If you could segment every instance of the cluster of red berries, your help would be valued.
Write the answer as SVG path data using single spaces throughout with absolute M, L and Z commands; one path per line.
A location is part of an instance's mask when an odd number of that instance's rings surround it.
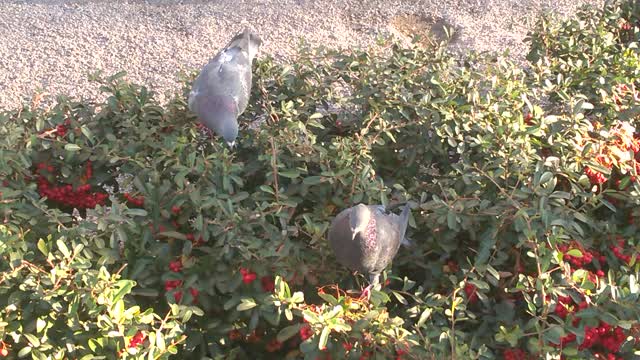
M 193 298 L 192 302 L 197 304 L 198 300 L 199 290 L 195 288 L 191 287 L 189 288 L 189 292 Z M 178 303 L 180 303 L 182 299 L 183 294 L 181 290 L 174 292 L 174 300 Z
M 7 346 L 4 342 L 5 341 L 0 341 L 0 356 L 4 357 L 8 356 L 9 352 Z
M 174 290 L 182 286 L 183 282 L 182 280 L 165 280 L 165 291 L 169 292 Z M 182 261 L 179 259 L 169 263 L 169 269 L 173 272 L 178 272 L 182 271 L 183 267 Z M 197 304 L 198 300 L 199 290 L 190 286 L 189 291 L 193 299 L 192 302 Z M 180 303 L 182 299 L 183 295 L 182 290 L 178 290 L 173 293 L 174 299 L 176 303 Z
M 124 197 L 127 201 L 129 203 L 132 205 L 139 207 L 144 207 L 144 197 L 142 196 L 134 196 L 129 193 L 124 193 Z
M 146 337 L 146 336 L 143 332 L 139 331 L 130 339 L 128 347 L 131 348 L 135 348 L 142 344 L 144 341 Z
M 179 259 L 169 263 L 169 269 L 173 272 L 179 272 L 183 269 L 183 265 L 181 260 Z
M 240 272 L 242 276 L 242 280 L 245 284 L 249 284 L 253 282 L 257 277 L 256 273 L 255 273 L 248 269 L 244 268 L 240 268 Z
M 346 353 L 347 353 L 353 349 L 354 345 L 352 343 L 348 342 L 343 342 L 342 345 Z
M 39 163 L 36 170 L 38 189 L 40 195 L 60 204 L 77 208 L 79 209 L 94 208 L 98 205 L 104 205 L 109 194 L 102 192 L 90 192 L 92 185 L 86 184 L 79 186 L 75 190 L 71 184 L 55 186 L 40 172 L 45 171 L 51 175 L 54 175 L 56 168 L 45 163 Z M 92 164 L 88 160 L 83 178 L 87 182 L 92 176 Z
M 59 137 L 63 137 L 66 135 L 68 128 L 67 130 L 67 126 L 63 125 L 57 125 L 56 129 L 56 133 Z
M 301 328 L 300 326 L 299 332 L 300 338 L 304 341 L 308 339 L 314 335 L 314 333 L 310 326 L 308 324 L 304 324 Z
M 171 291 L 176 288 L 182 285 L 183 281 L 181 280 L 166 280 L 165 283 L 165 289 L 167 292 Z
M 466 283 L 464 288 L 464 292 L 465 292 L 469 301 L 469 303 L 473 304 L 477 302 L 478 301 L 478 297 L 477 290 L 476 286 L 470 283 Z
M 576 307 L 581 310 L 588 307 L 588 303 L 585 301 L 579 302 L 581 303 L 576 304 L 570 296 L 558 296 L 558 300 L 554 310 L 554 313 L 560 317 L 560 318 L 564 319 L 570 314 L 576 311 Z M 580 318 L 577 317 L 573 319 L 572 323 L 575 327 L 580 322 Z
M 589 250 L 585 249 L 575 242 L 570 243 L 572 244 L 562 244 L 558 246 L 558 250 L 564 254 L 563 259 L 573 265 L 576 268 L 583 268 L 592 263 L 594 259 L 598 260 L 598 261 L 602 267 L 606 262 L 605 256 L 601 254 L 594 250 Z M 582 256 L 580 257 L 570 255 L 568 252 L 575 249 L 581 252 Z
M 595 273 L 588 271 L 587 276 L 588 280 L 596 284 L 598 283 L 598 278 L 601 278 L 605 276 L 605 272 L 601 269 L 606 263 L 606 257 L 595 250 L 589 250 L 585 249 L 576 242 L 572 242 L 570 245 L 564 244 L 558 246 L 558 250 L 564 254 L 563 259 L 571 264 L 574 269 L 584 269 L 593 262 L 594 259 L 598 261 L 600 268 L 595 271 Z M 567 253 L 575 249 L 580 251 L 582 255 L 581 257 L 571 255 Z
M 613 327 L 609 324 L 601 321 L 598 327 L 592 328 L 585 325 L 585 337 L 583 343 L 579 345 L 578 350 L 591 349 L 601 347 L 605 349 L 610 353 L 606 358 L 616 360 L 614 353 L 618 352 L 621 345 L 626 337 L 622 328 L 618 327 Z M 581 310 L 588 308 L 588 303 L 584 300 L 576 305 L 570 296 L 559 296 L 558 301 L 554 310 L 555 314 L 564 319 L 571 313 L 576 312 L 576 307 Z M 551 344 L 557 347 L 563 347 L 567 344 L 576 340 L 576 334 L 571 333 L 562 337 L 559 344 Z M 573 326 L 577 326 L 581 320 L 579 317 L 575 317 L 572 321 Z
M 67 133 L 69 128 L 68 128 L 71 123 L 72 122 L 69 119 L 65 120 L 63 124 L 59 124 L 54 128 L 50 130 L 46 130 L 41 133 L 43 135 L 54 135 L 58 137 L 62 137 L 66 136 Z
M 606 140 L 592 138 L 588 135 L 584 136 L 584 144 L 594 144 L 590 153 L 590 157 L 607 169 L 611 170 L 618 165 L 623 173 L 629 172 L 629 168 L 635 168 L 636 172 L 640 171 L 640 136 L 634 132 L 635 129 L 627 122 L 620 122 L 609 129 Z M 609 180 L 604 174 L 587 166 L 584 170 L 592 185 L 603 184 Z M 630 151 L 635 152 L 635 159 L 628 159 L 620 155 Z M 602 126 L 599 122 L 593 122 L 596 129 Z
M 608 179 L 603 173 L 597 171 L 590 168 L 591 167 L 586 167 L 584 171 L 592 185 L 601 184 L 605 183 Z
M 529 126 L 530 126 L 534 125 L 533 118 L 533 114 L 531 113 L 529 113 L 525 115 L 524 120 L 525 124 Z
M 626 263 L 627 264 L 631 264 L 632 256 L 627 254 L 624 254 L 625 247 L 625 243 L 624 239 L 618 237 L 617 241 L 617 245 L 611 245 L 610 248 L 615 256 L 620 260 Z
M 617 353 L 619 350 L 626 337 L 626 336 L 622 328 L 618 327 L 613 327 L 609 324 L 601 321 L 598 327 L 592 328 L 588 326 L 585 326 L 585 337 L 583 342 L 579 347 L 580 350 L 589 349 L 600 346 L 607 350 L 610 353 Z
M 395 360 L 401 360 L 403 359 L 403 355 L 408 354 L 408 350 L 402 349 L 396 349 L 396 355 Z
M 506 360 L 526 360 L 530 359 L 530 357 L 528 353 L 521 349 L 517 348 L 512 348 L 510 349 L 505 349 L 503 352 L 503 359 Z

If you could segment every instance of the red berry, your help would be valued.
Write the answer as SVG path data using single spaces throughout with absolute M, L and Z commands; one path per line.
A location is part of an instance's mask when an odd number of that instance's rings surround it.
M 275 288 L 275 285 L 273 277 L 269 276 L 264 276 L 261 278 L 261 282 L 262 288 L 265 292 L 273 292 Z
M 267 343 L 266 348 L 267 352 L 274 352 L 280 350 L 282 347 L 282 343 L 277 340 L 278 339 L 274 339 Z
M 179 272 L 182 270 L 183 266 L 182 262 L 181 260 L 177 260 L 169 263 L 169 267 L 172 272 Z
M 199 290 L 195 288 L 191 287 L 189 290 L 191 295 L 194 299 L 194 302 L 197 302 L 197 298 L 199 294 Z
M 239 330 L 233 329 L 235 330 L 231 330 L 228 335 L 230 340 L 233 341 L 235 341 L 241 338 L 242 336 Z
M 249 284 L 254 281 L 257 277 L 257 275 L 249 270 L 250 269 L 241 268 L 240 271 L 242 275 L 242 280 L 245 284 Z
M 146 338 L 146 335 L 140 331 L 139 331 L 130 339 L 128 348 L 134 348 L 138 346 L 143 343 L 145 338 Z
M 299 333 L 302 340 L 304 341 L 311 337 L 314 334 L 309 325 L 305 324 L 300 328 Z
M 477 290 L 476 286 L 470 283 L 466 283 L 464 289 L 465 292 L 470 303 L 476 303 L 478 299 Z
M 166 280 L 165 283 L 165 289 L 166 291 L 170 291 L 176 288 L 182 284 L 182 281 L 180 280 Z
M 179 214 L 181 209 L 177 206 L 173 206 L 171 209 L 171 211 L 174 215 L 178 215 Z

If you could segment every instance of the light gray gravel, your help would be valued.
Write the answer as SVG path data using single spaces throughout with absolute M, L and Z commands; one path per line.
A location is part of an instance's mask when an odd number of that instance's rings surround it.
M 550 11 L 565 15 L 572 15 L 578 7 L 586 3 L 601 5 L 602 0 L 395 0 L 234 0 L 200 1 L 161 0 L 145 1 L 79 1 L 47 0 L 14 1 L 0 0 L 0 108 L 12 108 L 31 98 L 36 91 L 43 91 L 46 99 L 61 93 L 95 99 L 98 93 L 97 85 L 87 82 L 87 73 L 100 69 L 109 75 L 126 69 L 130 80 L 147 85 L 162 95 L 177 89 L 177 73 L 183 69 L 199 68 L 240 29 L 248 25 L 255 29 L 263 39 L 262 51 L 284 59 L 292 55 L 301 36 L 312 44 L 322 44 L 334 47 L 373 46 L 376 35 L 392 33 L 399 35 L 422 27 L 411 23 L 421 19 L 430 24 L 439 19 L 459 29 L 458 49 L 501 51 L 509 48 L 515 60 L 522 60 L 527 48 L 523 40 L 540 11 Z M 416 15 L 406 20 L 403 15 Z

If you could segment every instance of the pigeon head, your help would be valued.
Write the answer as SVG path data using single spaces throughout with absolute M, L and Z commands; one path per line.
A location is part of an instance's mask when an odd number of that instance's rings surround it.
M 250 28 L 245 28 L 242 32 L 238 33 L 229 43 L 226 48 L 231 48 L 235 46 L 238 46 L 248 52 L 249 57 L 249 61 L 252 61 L 256 55 L 262 43 L 261 38 L 254 32 Z
M 248 28 L 246 28 L 243 33 L 244 37 L 248 39 L 247 45 L 248 49 L 247 49 L 249 56 L 250 61 L 252 61 L 256 55 L 262 43 L 261 39 L 256 33 L 252 31 Z
M 235 101 L 231 97 L 221 96 L 216 96 L 211 98 L 204 111 L 201 118 L 204 125 L 216 132 L 220 136 L 222 136 L 227 144 L 232 148 L 234 147 L 236 139 L 238 135 L 237 108 Z
M 349 221 L 350 225 L 352 240 L 360 232 L 364 232 L 369 224 L 369 221 L 372 215 L 370 209 L 366 205 L 362 204 L 358 204 L 351 209 L 351 213 L 349 217 Z

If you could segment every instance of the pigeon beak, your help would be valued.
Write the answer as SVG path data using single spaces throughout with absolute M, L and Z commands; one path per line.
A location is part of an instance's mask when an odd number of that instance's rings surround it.
M 229 141 L 231 142 L 227 142 L 227 144 L 231 150 L 234 150 L 236 142 L 234 141 Z

